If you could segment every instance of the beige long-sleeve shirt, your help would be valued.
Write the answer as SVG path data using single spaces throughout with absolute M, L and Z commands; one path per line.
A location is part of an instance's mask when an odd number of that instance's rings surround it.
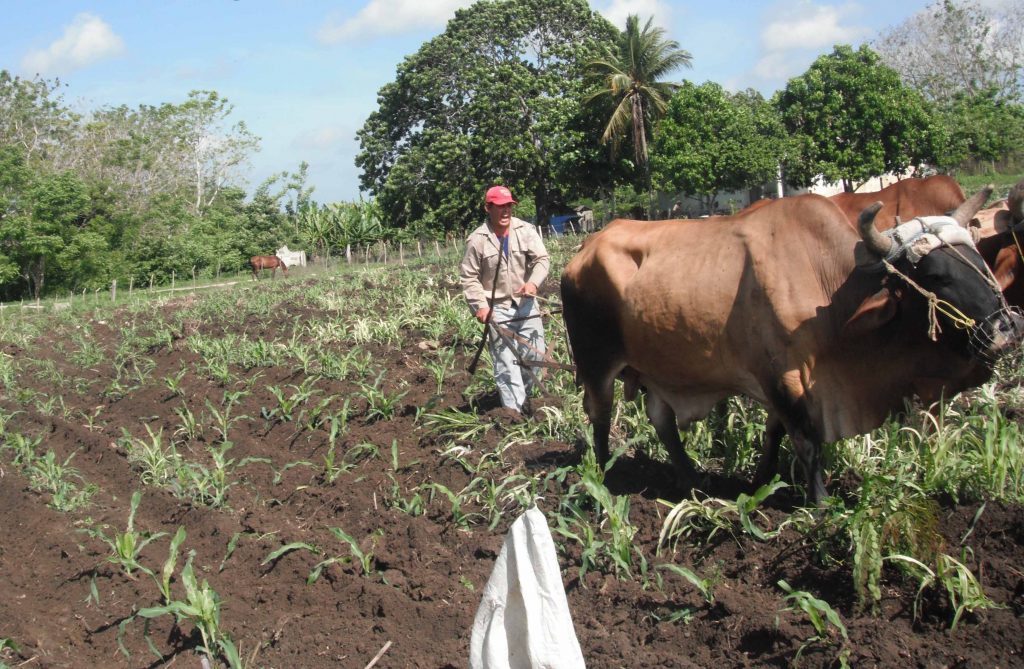
M 526 283 L 531 282 L 538 286 L 546 279 L 549 270 L 550 260 L 539 233 L 534 225 L 513 216 L 509 232 L 509 258 L 502 259 L 494 300 L 496 305 L 508 305 L 513 299 L 514 293 Z M 495 271 L 501 249 L 501 243 L 486 222 L 469 235 L 465 254 L 460 266 L 460 277 L 464 295 L 473 314 L 487 306 L 494 286 Z

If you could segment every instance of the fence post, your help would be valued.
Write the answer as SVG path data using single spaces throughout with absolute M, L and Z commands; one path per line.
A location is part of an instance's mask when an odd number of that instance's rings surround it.
M 346 262 L 347 264 L 351 264 L 351 244 L 349 243 L 350 244 L 346 244 L 346 248 L 345 252 Z
M 111 291 L 111 299 L 112 303 L 116 303 L 117 286 L 117 282 L 116 278 L 112 280 Z
M 417 239 L 417 257 L 422 257 L 422 249 L 421 240 Z
M 94 290 L 94 305 L 98 305 L 98 293 L 100 292 L 100 288 L 98 288 Z
M 192 272 L 193 284 L 192 286 L 193 292 L 195 291 L 197 286 L 196 281 L 196 268 L 195 264 L 192 268 Z
M 404 250 L 403 243 L 401 240 L 399 243 L 399 260 L 400 264 L 404 265 Z
M 438 240 L 434 239 L 435 252 L 438 258 L 442 257 L 441 256 Z
M 133 286 L 134 276 L 130 277 L 129 290 L 129 298 L 131 298 L 133 290 Z
M 382 239 L 381 244 L 383 248 L 383 262 L 386 267 L 387 264 L 387 243 L 383 241 Z
M 150 275 L 149 287 L 149 291 L 152 292 L 153 288 L 154 278 L 154 273 Z
M 172 269 L 172 281 L 171 292 L 173 293 L 175 289 L 176 277 L 176 271 Z

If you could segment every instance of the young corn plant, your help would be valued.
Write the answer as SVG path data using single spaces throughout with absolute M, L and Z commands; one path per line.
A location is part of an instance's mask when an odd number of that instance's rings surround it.
M 659 499 L 659 503 L 671 508 L 663 523 L 659 538 L 658 547 L 659 552 L 668 545 L 674 549 L 680 538 L 699 537 L 707 543 L 720 531 L 725 531 L 735 538 L 738 530 L 749 534 L 758 540 L 765 541 L 777 536 L 780 529 L 764 530 L 759 523 L 767 523 L 767 518 L 758 508 L 763 501 L 776 491 L 787 486 L 777 478 L 761 487 L 751 495 L 741 493 L 735 501 L 709 497 L 699 499 L 697 491 L 691 492 L 691 499 L 685 499 L 676 504 Z
M 983 588 L 969 568 L 957 559 L 945 554 L 941 554 L 936 558 L 934 570 L 919 560 L 907 555 L 891 555 L 884 558 L 904 565 L 916 574 L 919 580 L 919 587 L 914 604 L 914 618 L 918 617 L 921 597 L 926 589 L 941 586 L 946 593 L 952 613 L 950 625 L 951 631 L 956 629 L 963 613 L 984 609 L 1002 608 L 1006 606 L 993 601 L 985 594 Z
M 231 413 L 236 402 L 231 398 L 226 398 L 227 400 L 223 413 L 207 399 L 206 406 L 210 414 L 214 421 L 214 429 L 220 436 L 222 442 L 230 442 L 229 434 L 230 430 L 235 423 L 250 418 L 246 415 L 238 416 L 232 416 Z
M 382 371 L 376 378 L 373 384 L 359 384 L 367 402 L 366 421 L 370 423 L 382 420 L 390 420 L 395 417 L 402 406 L 401 401 L 408 392 L 389 392 L 381 388 L 384 372 Z
M 172 443 L 163 444 L 163 428 L 154 433 L 147 423 L 148 440 L 134 438 L 126 429 L 122 428 L 123 435 L 119 442 L 125 449 L 128 462 L 140 470 L 140 477 L 143 485 L 164 486 L 175 480 L 176 474 L 182 463 L 182 459 Z
M 322 483 L 332 484 L 339 476 L 355 467 L 357 461 L 350 461 L 349 457 L 352 453 L 353 448 L 340 459 L 337 456 L 337 442 L 339 437 L 347 431 L 348 424 L 349 400 L 346 399 L 342 410 L 330 418 L 330 429 L 328 439 L 328 450 L 323 457 L 324 465 L 321 475 Z
M 9 435 L 5 435 L 4 448 L 12 450 L 14 454 L 13 459 L 13 465 L 25 468 L 37 458 L 36 449 L 42 443 L 43 439 L 42 435 L 32 438 L 20 433 L 13 433 Z
M 826 601 L 820 599 L 805 591 L 795 590 L 783 579 L 776 584 L 787 594 L 784 600 L 789 604 L 779 612 L 803 612 L 815 631 L 815 635 L 805 640 L 796 653 L 791 666 L 798 666 L 803 653 L 810 646 L 819 643 L 829 647 L 838 647 L 836 662 L 844 669 L 848 669 L 850 652 L 848 632 L 839 615 Z
M 307 575 L 306 584 L 310 585 L 316 582 L 322 574 L 324 569 L 334 564 L 358 564 L 361 575 L 368 576 L 375 573 L 376 562 L 372 551 L 380 537 L 383 536 L 383 530 L 378 530 L 369 535 L 370 549 L 364 550 L 361 543 L 353 537 L 338 527 L 329 527 L 328 529 L 334 536 L 348 545 L 350 554 L 346 556 L 340 555 L 325 558 L 316 564 Z M 316 546 L 303 542 L 294 542 L 282 546 L 274 550 L 261 562 L 261 566 L 275 561 L 287 554 L 299 550 L 306 550 L 317 556 L 324 556 L 326 552 Z
M 99 539 L 112 550 L 105 560 L 110 563 L 120 566 L 126 575 L 131 579 L 135 578 L 134 571 L 139 571 L 152 577 L 154 573 L 138 561 L 142 551 L 148 544 L 165 535 L 166 531 L 154 533 L 144 532 L 139 533 L 134 530 L 134 518 L 142 496 L 141 491 L 135 491 L 131 498 L 127 526 L 124 532 L 116 532 L 108 536 L 104 529 L 99 527 L 81 530 L 92 538 Z
M 205 578 L 200 586 L 197 580 L 192 566 L 195 552 L 191 550 L 179 578 L 185 590 L 185 598 L 181 600 L 172 600 L 161 606 L 140 609 L 135 616 L 148 620 L 169 615 L 174 617 L 176 626 L 186 621 L 194 626 L 200 633 L 202 640 L 200 650 L 208 656 L 211 661 L 223 660 L 229 667 L 242 669 L 243 664 L 234 643 L 221 627 L 221 614 L 222 602 L 220 596 L 209 585 Z
M 78 470 L 69 465 L 75 454 L 71 454 L 62 462 L 58 460 L 55 453 L 51 450 L 44 456 L 36 459 L 27 466 L 27 473 L 31 489 L 52 495 L 49 506 L 63 512 L 70 512 L 88 505 L 93 495 L 99 490 L 94 484 L 87 484 L 80 488 L 71 479 L 83 480 Z
M 183 380 L 187 373 L 187 369 L 183 367 L 177 374 L 164 377 L 163 381 L 170 392 L 172 397 L 184 397 Z
M 943 539 L 938 530 L 938 508 L 935 501 L 925 496 L 916 485 L 900 476 L 877 474 L 865 477 L 857 504 L 851 513 L 841 518 L 842 525 L 849 539 L 853 562 L 853 583 L 860 607 L 876 611 L 881 598 L 881 576 L 884 556 L 891 554 L 907 555 L 932 563 L 943 545 Z

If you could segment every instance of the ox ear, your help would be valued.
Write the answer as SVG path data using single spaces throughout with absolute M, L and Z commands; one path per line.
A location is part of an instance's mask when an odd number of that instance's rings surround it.
M 883 326 L 894 318 L 897 312 L 899 294 L 894 295 L 887 287 L 883 289 L 865 299 L 850 318 L 844 323 L 842 331 L 845 337 L 858 337 L 869 333 Z
M 1011 230 L 1014 222 L 1011 212 L 1008 210 L 998 210 L 993 218 L 993 225 L 996 232 L 1001 233 L 1007 232 Z

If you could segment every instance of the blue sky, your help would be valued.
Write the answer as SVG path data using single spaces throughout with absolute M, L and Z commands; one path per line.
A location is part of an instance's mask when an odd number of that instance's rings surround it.
M 393 79 L 397 65 L 429 38 L 440 33 L 456 9 L 473 3 L 463 0 L 0 0 L 0 68 L 29 79 L 36 74 L 67 83 L 63 98 L 80 112 L 109 106 L 184 102 L 190 90 L 215 90 L 234 105 L 233 121 L 242 120 L 260 138 L 262 148 L 243 175 L 251 187 L 277 171 L 296 169 L 302 160 L 309 162 L 315 201 L 326 202 L 359 198 L 358 172 L 352 161 L 359 148 L 354 135 L 375 107 L 377 89 Z M 821 0 L 745 1 L 591 0 L 591 7 L 622 28 L 629 13 L 650 17 L 693 56 L 693 69 L 678 71 L 675 80 L 716 81 L 731 90 L 753 87 L 768 96 L 838 42 L 859 45 L 930 5 L 929 0 Z

